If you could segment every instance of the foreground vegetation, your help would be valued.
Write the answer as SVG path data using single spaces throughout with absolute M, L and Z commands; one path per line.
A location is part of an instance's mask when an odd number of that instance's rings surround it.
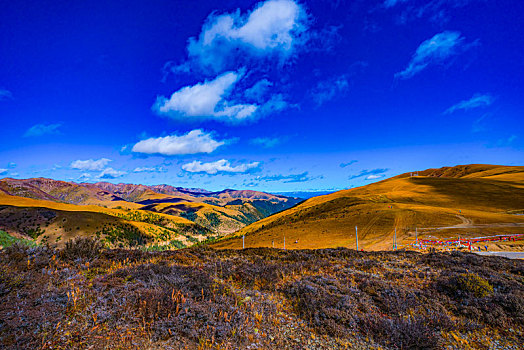
M 225 349 L 254 348 L 281 349 L 342 349 L 347 348 L 438 349 L 443 348 L 518 349 L 524 339 L 524 262 L 496 257 L 484 257 L 466 253 L 361 252 L 345 249 L 301 250 L 288 251 L 262 248 L 242 250 L 215 250 L 202 246 L 173 251 L 147 252 L 140 250 L 106 250 L 96 241 L 82 239 L 67 243 L 60 252 L 47 247 L 29 247 L 17 243 L 0 251 L 0 347 L 8 349 L 26 348 L 57 349 L 74 348 Z

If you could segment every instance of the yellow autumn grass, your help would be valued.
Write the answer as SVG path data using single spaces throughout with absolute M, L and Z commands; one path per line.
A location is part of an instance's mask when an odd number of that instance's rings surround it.
M 358 225 L 359 247 L 368 250 L 392 249 L 395 227 L 397 231 L 397 240 L 400 247 L 415 241 L 415 228 L 418 228 L 419 238 L 437 237 L 444 238 L 461 236 L 466 237 L 493 234 L 507 234 L 524 233 L 524 218 L 522 214 L 524 209 L 524 167 L 517 167 L 486 165 L 471 165 L 439 169 L 430 169 L 418 174 L 422 176 L 411 177 L 409 173 L 361 187 L 312 198 L 297 206 L 256 222 L 244 228 L 227 239 L 212 245 L 217 248 L 242 248 L 241 236 L 245 235 L 245 247 L 283 247 L 285 237 L 287 249 L 309 249 L 339 247 L 355 247 L 355 226 Z

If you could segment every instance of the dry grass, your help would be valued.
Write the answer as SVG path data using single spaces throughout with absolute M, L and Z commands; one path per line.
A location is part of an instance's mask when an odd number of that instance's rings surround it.
M 216 248 L 240 248 L 242 244 L 240 236 L 246 234 L 245 247 L 283 247 L 284 235 L 286 239 L 286 248 L 291 249 L 345 247 L 355 247 L 355 225 L 359 227 L 359 247 L 368 250 L 392 249 L 394 227 L 397 227 L 397 238 L 400 245 L 412 243 L 415 239 L 415 227 L 419 227 L 419 238 L 434 237 L 445 238 L 500 234 L 524 233 L 524 216 L 518 215 L 524 208 L 524 167 L 508 167 L 479 165 L 427 170 L 419 173 L 426 176 L 411 177 L 407 174 L 362 187 L 312 198 L 297 206 L 254 223 L 235 233 L 236 239 L 227 239 L 216 244 Z
M 248 348 L 281 349 L 287 348 L 314 349 L 439 349 L 443 348 L 516 349 L 520 347 L 524 334 L 524 262 L 462 253 L 357 252 L 345 249 L 283 251 L 270 249 L 216 250 L 203 247 L 185 249 L 174 252 L 150 253 L 134 250 L 101 250 L 96 242 L 78 241 L 59 251 L 43 247 L 31 248 L 15 245 L 0 252 L 0 347 L 7 349 L 88 349 L 233 349 Z

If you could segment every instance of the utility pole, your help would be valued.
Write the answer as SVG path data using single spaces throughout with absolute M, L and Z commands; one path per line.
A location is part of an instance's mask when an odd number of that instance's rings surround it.
M 394 239 L 393 250 L 396 250 L 397 249 L 396 234 L 396 228 L 395 226 L 394 233 Z
M 245 247 L 245 235 L 243 235 L 242 238 L 242 249 L 246 248 Z
M 356 243 L 356 248 L 357 252 L 359 250 L 358 243 L 358 226 L 355 226 Z
M 418 246 L 418 235 L 417 226 L 416 228 L 416 244 L 414 245 Z

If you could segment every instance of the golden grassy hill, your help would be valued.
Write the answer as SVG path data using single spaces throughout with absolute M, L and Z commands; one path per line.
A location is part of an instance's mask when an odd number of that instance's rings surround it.
M 115 221 L 114 217 L 132 222 L 131 226 L 136 226 L 140 235 L 148 233 L 147 242 L 162 242 L 161 236 L 169 243 L 172 235 L 165 229 L 182 234 L 193 243 L 209 238 L 234 232 L 255 221 L 296 204 L 300 199 L 252 191 L 225 190 L 217 192 L 166 185 L 114 184 L 106 182 L 90 183 L 78 183 L 42 178 L 18 179 L 6 178 L 0 180 L 0 205 L 13 206 L 17 208 L 0 212 L 0 229 L 4 229 L 12 235 L 26 237 L 29 232 L 40 240 L 44 237 L 54 240 L 89 235 L 99 231 L 107 231 L 112 227 L 123 227 L 119 220 Z M 34 226 L 33 221 L 43 221 L 32 217 L 39 213 L 35 208 L 49 209 L 58 213 L 74 212 L 78 223 L 70 227 L 60 226 L 51 229 Z M 25 215 L 12 214 L 13 209 L 16 213 L 26 211 Z M 100 221 L 100 225 L 92 225 L 93 221 Z
M 190 245 L 197 241 L 206 239 L 211 231 L 185 218 L 181 217 L 135 209 L 123 209 L 107 208 L 97 205 L 78 205 L 13 196 L 0 193 L 0 228 L 13 236 L 23 238 L 32 238 L 39 242 L 47 242 L 53 244 L 62 245 L 67 241 L 76 237 L 97 236 L 115 246 L 121 244 L 125 246 L 141 245 L 168 244 L 174 240 L 186 245 Z
M 524 233 L 524 210 L 524 166 L 464 165 L 422 171 L 412 178 L 408 173 L 365 186 L 312 198 L 294 207 L 256 222 L 235 233 L 233 237 L 214 244 L 216 248 L 240 248 L 242 244 L 241 235 L 245 234 L 245 247 L 282 247 L 284 238 L 288 249 L 345 247 L 355 247 L 355 225 L 359 228 L 359 247 L 368 250 L 392 249 L 394 229 L 397 228 L 397 238 L 399 245 L 408 244 L 414 241 L 416 227 L 420 237 L 440 237 L 475 236 L 489 234 Z
M 162 203 L 147 205 L 142 208 L 146 210 L 158 213 L 163 213 L 175 216 L 186 218 L 197 224 L 210 230 L 222 234 L 234 233 L 248 224 L 266 217 L 249 202 L 244 202 L 238 205 L 231 205 L 219 206 L 201 202 L 193 202 L 181 201 L 174 203 Z

